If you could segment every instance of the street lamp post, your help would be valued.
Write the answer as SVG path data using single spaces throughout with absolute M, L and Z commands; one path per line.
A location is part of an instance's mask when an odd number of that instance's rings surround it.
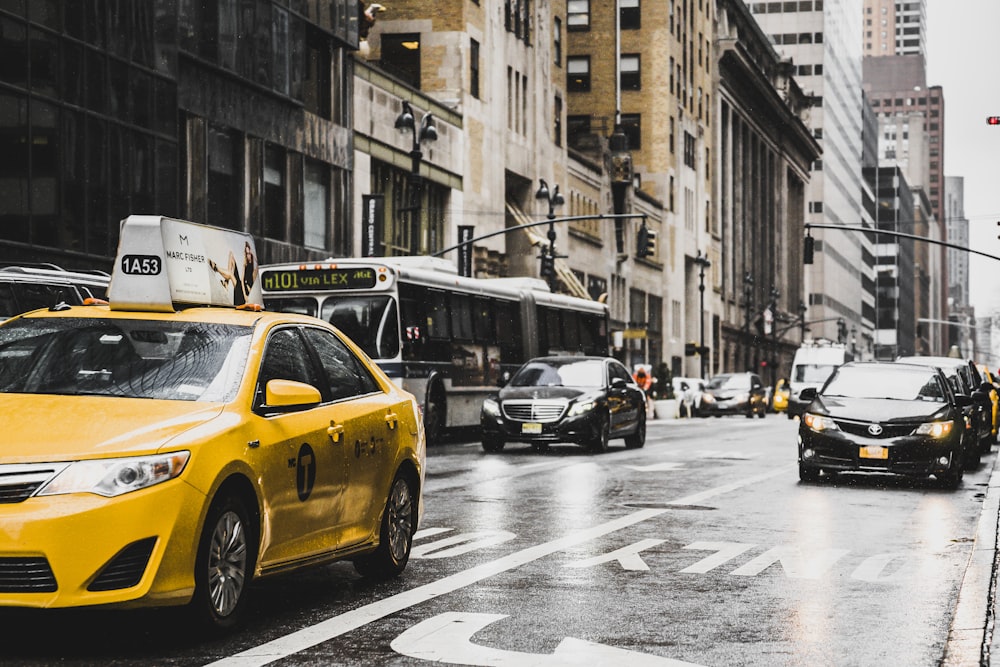
M 699 345 L 700 367 L 700 378 L 706 378 L 706 359 L 705 334 L 705 314 L 704 295 L 705 287 L 704 283 L 705 273 L 705 269 L 711 266 L 710 260 L 699 250 L 694 262 L 699 266 L 699 287 L 700 309 L 700 340 Z
M 412 255 L 419 253 L 420 218 L 422 179 L 419 172 L 423 154 L 421 150 L 421 143 L 427 141 L 436 141 L 438 137 L 432 112 L 425 112 L 417 124 L 414 113 L 408 101 L 402 100 L 402 111 L 397 117 L 393 126 L 402 133 L 410 132 L 412 139 L 410 154 L 411 160 L 410 187 L 410 204 L 408 210 L 411 216 L 410 221 L 410 228 L 409 249 Z
M 752 306 L 754 279 L 749 271 L 745 273 L 744 282 L 744 297 L 745 319 L 744 329 L 745 355 L 745 359 L 747 370 L 752 370 L 750 347 L 750 342 L 751 338 L 750 333 L 750 321 Z
M 551 291 L 555 292 L 557 287 L 557 281 L 554 264 L 557 255 L 555 246 L 556 234 L 554 223 L 555 215 L 555 207 L 564 205 L 564 198 L 559 192 L 558 184 L 550 191 L 545 180 L 540 178 L 540 186 L 535 195 L 536 199 L 546 201 L 548 205 L 547 219 L 550 221 L 547 233 L 549 244 L 541 253 L 542 266 L 541 275 L 548 281 Z

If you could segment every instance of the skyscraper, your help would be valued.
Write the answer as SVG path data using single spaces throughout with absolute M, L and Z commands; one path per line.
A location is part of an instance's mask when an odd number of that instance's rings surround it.
M 864 0 L 863 50 L 864 56 L 915 55 L 926 56 L 926 25 L 927 21 L 926 0 L 911 0 L 907 1 L 889 0 Z

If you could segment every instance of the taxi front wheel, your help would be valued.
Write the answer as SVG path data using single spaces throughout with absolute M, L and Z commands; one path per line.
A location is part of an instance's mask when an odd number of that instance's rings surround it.
M 202 626 L 210 630 L 226 630 L 236 626 L 246 604 L 248 588 L 252 575 L 255 556 L 253 547 L 252 528 L 248 512 L 243 502 L 235 496 L 225 496 L 217 499 L 209 510 L 203 530 L 196 559 L 195 576 L 196 590 L 191 604 L 196 619 Z
M 392 483 L 381 520 L 379 544 L 375 551 L 354 560 L 354 566 L 357 572 L 363 576 L 378 579 L 387 579 L 397 576 L 405 569 L 411 550 L 413 535 L 416 527 L 417 511 L 413 487 L 403 473 L 398 472 Z

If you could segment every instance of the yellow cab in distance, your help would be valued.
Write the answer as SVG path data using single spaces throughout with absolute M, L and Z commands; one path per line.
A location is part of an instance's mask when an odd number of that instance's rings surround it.
M 776 382 L 772 400 L 772 409 L 776 412 L 783 412 L 787 410 L 790 391 L 789 382 L 784 378 L 779 378 Z
M 1000 420 L 1000 390 L 998 390 L 998 385 L 997 376 L 991 372 L 987 366 L 982 364 L 976 364 L 985 382 L 991 386 L 989 394 L 991 400 L 992 408 L 991 414 L 992 420 L 991 438 L 994 443 L 998 441 L 998 431 L 1000 431 L 1000 423 L 997 422 Z
M 246 606 L 251 582 L 260 577 L 347 558 L 363 576 L 393 577 L 405 569 L 422 509 L 426 454 L 422 420 L 413 396 L 401 390 L 347 338 L 327 323 L 307 316 L 262 312 L 252 236 L 158 216 L 131 216 L 122 222 L 119 252 L 106 305 L 60 306 L 24 314 L 0 324 L 0 390 L 4 407 L 4 444 L 0 457 L 0 606 L 43 608 L 188 605 L 192 616 L 215 630 L 234 626 Z

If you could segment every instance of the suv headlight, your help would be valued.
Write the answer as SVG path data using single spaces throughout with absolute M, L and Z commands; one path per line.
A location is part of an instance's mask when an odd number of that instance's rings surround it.
M 803 423 L 812 430 L 819 432 L 830 430 L 831 431 L 838 431 L 840 430 L 835 421 L 829 417 L 806 412 L 802 417 Z
M 933 438 L 943 438 L 950 434 L 954 422 L 950 421 L 944 422 L 929 422 L 920 424 L 914 432 L 915 435 L 927 435 Z
M 190 456 L 188 450 L 148 456 L 79 461 L 71 463 L 38 492 L 39 496 L 79 493 L 92 493 L 107 497 L 113 497 L 155 485 L 178 477 L 183 471 Z
M 500 409 L 498 401 L 492 398 L 488 398 L 483 401 L 482 409 L 485 414 L 492 417 L 500 417 Z

